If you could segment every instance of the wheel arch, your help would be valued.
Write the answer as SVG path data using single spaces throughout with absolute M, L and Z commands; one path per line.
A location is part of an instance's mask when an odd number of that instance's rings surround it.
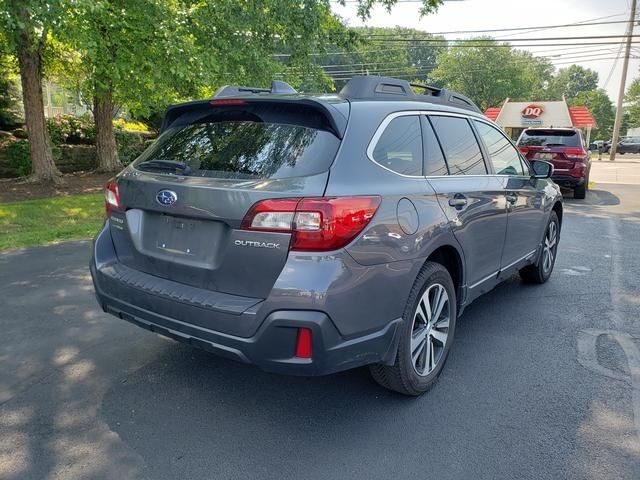
M 460 307 L 463 296 L 463 288 L 465 279 L 463 258 L 457 247 L 450 244 L 443 244 L 433 250 L 426 259 L 423 265 L 429 262 L 439 263 L 441 265 L 449 272 L 456 290 L 456 302 Z
M 560 226 L 562 226 L 563 214 L 563 207 L 562 202 L 558 200 L 559 201 L 556 201 L 552 208 L 552 209 L 556 214 L 558 217 L 559 222 Z

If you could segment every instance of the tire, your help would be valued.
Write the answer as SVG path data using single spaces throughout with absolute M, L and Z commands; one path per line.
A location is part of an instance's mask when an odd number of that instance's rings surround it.
M 546 228 L 544 237 L 538 258 L 535 264 L 524 267 L 518 272 L 525 283 L 541 284 L 545 283 L 550 277 L 554 267 L 557 254 L 557 249 L 560 238 L 560 224 L 556 212 L 552 211 Z M 550 263 L 547 256 L 549 251 L 551 252 Z M 547 247 L 551 244 L 550 248 Z
M 588 179 L 585 179 L 585 182 L 581 185 L 574 188 L 574 198 L 577 199 L 585 199 L 588 186 Z
M 378 364 L 369 366 L 372 376 L 382 387 L 410 396 L 418 396 L 428 391 L 436 382 L 446 362 L 455 331 L 457 308 L 454 284 L 448 271 L 440 264 L 427 261 L 421 270 L 410 292 L 403 316 L 403 321 L 400 327 L 400 337 L 395 362 L 392 366 Z M 439 303 L 438 298 L 442 300 L 440 314 L 434 319 L 433 317 Z M 447 298 L 442 297 L 443 292 Z

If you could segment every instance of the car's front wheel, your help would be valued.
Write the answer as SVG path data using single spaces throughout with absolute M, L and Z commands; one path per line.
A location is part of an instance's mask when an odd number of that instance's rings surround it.
M 429 390 L 436 382 L 446 361 L 454 335 L 457 314 L 455 290 L 450 274 L 442 265 L 428 261 L 423 267 L 412 288 L 405 308 L 396 358 L 393 365 L 374 365 L 370 367 L 373 378 L 382 386 L 406 395 L 417 396 Z
M 551 211 L 550 217 L 542 244 L 541 250 L 538 260 L 535 264 L 522 268 L 519 272 L 521 277 L 525 282 L 542 284 L 548 280 L 553 270 L 555 264 L 560 232 L 560 225 L 558 217 L 555 211 Z

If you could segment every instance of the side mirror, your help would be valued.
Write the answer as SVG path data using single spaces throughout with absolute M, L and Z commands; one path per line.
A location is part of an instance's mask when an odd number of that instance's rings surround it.
M 533 172 L 532 178 L 549 178 L 553 175 L 554 171 L 554 167 L 551 163 L 544 161 L 537 160 L 531 162 L 531 165 Z

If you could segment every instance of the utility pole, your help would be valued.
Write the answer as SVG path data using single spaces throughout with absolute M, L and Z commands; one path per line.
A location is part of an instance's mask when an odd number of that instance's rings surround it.
M 631 9 L 628 27 L 626 33 L 626 40 L 625 53 L 623 63 L 622 75 L 617 103 L 616 113 L 612 141 L 610 149 L 610 161 L 614 161 L 615 159 L 623 115 L 623 104 L 624 100 L 629 59 L 636 12 L 636 0 L 632 0 L 631 5 Z

